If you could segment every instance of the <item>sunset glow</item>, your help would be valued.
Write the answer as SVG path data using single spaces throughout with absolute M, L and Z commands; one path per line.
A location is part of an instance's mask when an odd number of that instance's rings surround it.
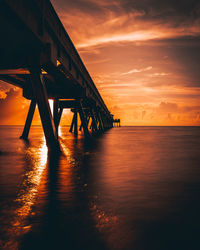
M 44 137 L 39 150 L 36 148 L 27 149 L 25 152 L 27 158 L 30 163 L 30 169 L 24 174 L 23 181 L 20 186 L 20 188 L 15 201 L 17 205 L 17 209 L 13 213 L 14 215 L 11 221 L 10 227 L 8 231 L 8 237 L 5 248 L 10 249 L 18 248 L 17 237 L 26 233 L 31 230 L 31 225 L 27 225 L 27 217 L 30 216 L 32 209 L 34 203 L 38 192 L 38 188 L 41 183 L 42 175 L 47 163 L 47 152 L 48 152 L 47 148 Z
M 199 198 L 200 192 L 200 69 L 200 0 L 71 0 L 25 0 L 15 1 L 3 0 L 0 5 L 0 24 L 1 28 L 0 51 L 0 223 L 0 249 L 39 249 L 108 250 L 119 249 L 160 250 L 199 249 L 200 202 Z
M 105 1 L 89 0 L 84 2 L 78 1 L 69 2 L 52 0 L 52 3 L 69 35 L 82 58 L 98 89 L 109 109 L 115 116 L 121 118 L 122 125 L 200 125 L 200 74 L 199 68 L 200 36 L 199 15 L 200 7 L 196 0 L 194 3 L 185 2 L 180 6 L 174 2 L 166 1 L 162 2 L 152 1 L 147 6 L 146 1 Z M 1 124 L 24 124 L 28 101 L 22 99 L 18 89 L 15 94 L 22 104 L 15 107 L 19 112 L 15 113 L 15 120 L 12 113 L 1 114 Z M 12 105 L 17 102 L 8 97 L 13 93 L 8 92 L 11 86 L 1 82 L 0 97 L 0 105 Z M 37 116 L 34 120 L 34 124 L 40 124 Z

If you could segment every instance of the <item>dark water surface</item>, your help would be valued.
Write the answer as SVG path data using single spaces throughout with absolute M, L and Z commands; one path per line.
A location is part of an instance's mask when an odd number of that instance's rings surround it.
M 59 155 L 48 155 L 41 127 L 32 127 L 30 135 L 30 142 L 18 139 L 23 127 L 9 126 L 11 127 L 0 126 L 0 243 L 1 249 L 113 249 L 155 250 L 156 249 L 200 249 L 200 127 L 124 127 L 112 129 L 90 142 L 86 142 L 80 133 L 78 140 L 66 131 L 70 128 L 63 127 L 60 129 L 61 143 L 63 153 Z

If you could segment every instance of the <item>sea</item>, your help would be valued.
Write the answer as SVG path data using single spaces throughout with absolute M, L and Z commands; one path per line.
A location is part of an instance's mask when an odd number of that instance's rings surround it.
M 41 126 L 32 126 L 28 141 L 19 139 L 23 129 L 23 126 L 0 126 L 0 249 L 43 249 L 96 250 L 112 249 L 133 250 L 186 250 L 200 249 L 200 127 L 115 127 L 86 141 L 81 131 L 77 138 L 69 132 L 69 127 L 61 127 L 59 130 L 61 153 L 48 152 Z

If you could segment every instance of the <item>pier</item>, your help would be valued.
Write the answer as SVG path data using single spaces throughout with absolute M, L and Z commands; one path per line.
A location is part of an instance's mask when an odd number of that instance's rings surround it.
M 1 31 L 0 48 L 0 79 L 23 89 L 23 96 L 31 101 L 23 132 L 21 138 L 27 139 L 31 125 L 36 106 L 37 105 L 39 112 L 46 141 L 48 147 L 53 148 L 59 144 L 58 139 L 58 129 L 64 108 L 70 108 L 74 115 L 71 124 L 70 131 L 77 135 L 79 130 L 83 130 L 86 137 L 90 137 L 91 133 L 102 132 L 112 127 L 116 122 L 109 111 L 95 85 L 57 14 L 49 0 L 1 0 L 0 17 L 0 27 Z M 51 112 L 48 99 L 53 99 L 53 115 Z M 78 114 L 82 122 L 78 129 L 77 120 Z
M 121 126 L 120 123 L 120 119 L 113 119 L 113 126 L 116 127 L 120 127 Z

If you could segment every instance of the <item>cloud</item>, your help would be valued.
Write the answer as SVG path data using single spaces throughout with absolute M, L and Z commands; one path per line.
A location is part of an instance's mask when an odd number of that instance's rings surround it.
M 13 86 L 1 80 L 0 81 L 0 91 L 1 91 L 3 96 L 5 96 L 6 92 L 10 90 L 12 87 L 13 89 Z
M 116 1 L 114 0 L 106 1 L 108 0 L 78 0 L 70 1 L 66 2 L 65 0 L 52 0 L 53 5 L 55 6 L 57 11 L 69 12 L 75 12 L 80 11 L 88 15 L 93 15 L 95 12 L 95 17 L 107 13 L 113 12 L 117 14 L 123 13 L 128 15 L 133 12 L 137 18 L 141 20 L 169 21 L 173 23 L 177 24 L 181 23 L 181 25 L 185 24 L 186 20 L 192 22 L 198 20 L 200 11 L 200 5 L 198 0 L 189 1 L 187 0 L 178 1 L 168 0 L 163 1 L 157 0 L 121 0 Z
M 129 42 L 146 41 L 154 39 L 166 39 L 187 36 L 196 36 L 200 34 L 199 19 L 198 12 L 200 8 L 197 1 L 188 2 L 186 3 L 182 2 L 178 4 L 179 8 L 171 0 L 165 1 L 151 0 L 147 2 L 146 0 L 136 1 L 129 0 L 93 1 L 89 0 L 85 1 L 79 0 L 71 1 L 66 4 L 66 1 L 61 1 L 54 0 L 53 3 L 57 10 L 67 30 L 78 48 L 81 49 L 94 46 L 101 46 L 108 43 L 116 43 Z M 180 8 L 185 5 L 185 12 L 184 10 Z
M 113 114 L 116 114 L 116 117 L 121 117 L 122 124 L 131 125 L 146 125 L 169 126 L 173 125 L 177 126 L 186 125 L 200 125 L 200 106 L 192 106 L 194 105 L 183 106 L 177 103 L 165 102 L 161 102 L 157 104 L 150 103 L 146 104 L 143 103 L 139 104 L 134 104 L 130 102 L 122 105 L 115 105 L 112 109 Z
M 159 104 L 158 110 L 162 112 L 168 112 L 173 111 L 173 112 L 177 111 L 178 107 L 178 105 L 176 103 L 162 102 Z
M 166 0 L 109 0 L 76 0 L 72 1 L 60 0 L 51 0 L 63 24 L 71 38 L 108 107 L 111 111 L 123 120 L 124 124 L 150 125 L 173 125 L 199 124 L 200 73 L 199 69 L 200 61 L 200 5 L 198 0 L 184 0 L 180 1 Z M 22 117 L 16 118 L 21 112 L 26 113 L 21 107 L 20 101 L 26 107 L 20 95 L 10 98 L 9 88 L 1 84 L 0 91 L 0 98 L 5 98 L 3 103 L 8 103 L 9 110 L 8 114 L 4 113 L 0 102 L 1 121 L 9 121 L 9 114 L 14 110 L 11 116 L 22 121 Z
M 120 74 L 122 75 L 126 75 L 134 73 L 138 73 L 151 70 L 152 68 L 152 66 L 150 66 L 145 68 L 139 69 L 133 69 L 127 72 Z
M 26 115 L 28 111 L 28 109 L 29 101 L 28 101 L 22 97 L 22 95 L 21 90 L 20 90 L 16 88 L 11 88 L 6 92 L 5 93 L 6 97 L 4 99 L 0 99 L 0 115 L 1 119 L 0 120 L 0 124 L 7 124 L 5 125 L 12 124 L 19 125 L 25 123 Z
M 5 92 L 0 90 L 0 99 L 5 99 L 7 95 Z
M 160 31 L 148 31 L 142 30 L 144 31 L 139 31 L 128 33 L 121 33 L 114 35 L 110 35 L 106 36 L 96 37 L 92 39 L 87 40 L 83 43 L 81 43 L 77 44 L 78 49 L 95 46 L 110 43 L 131 42 L 144 41 L 164 38 L 169 36 L 165 33 Z
M 143 120 L 147 112 L 146 111 L 142 111 L 142 120 Z
M 168 76 L 171 74 L 169 73 L 162 72 L 158 73 L 154 73 L 149 75 L 151 77 L 157 77 Z
M 185 21 L 192 22 L 198 20 L 199 16 L 200 5 L 198 0 L 189 1 L 187 0 L 178 1 L 168 0 L 163 1 L 155 0 L 143 0 L 139 1 L 133 0 L 121 0 L 120 2 L 122 7 L 127 13 L 132 11 L 135 10 L 139 10 L 144 12 L 145 13 L 141 18 L 141 19 L 146 20 L 151 20 L 160 21 L 174 23 L 174 25 L 183 25 L 187 22 Z
M 198 122 L 200 122 L 200 112 L 197 112 L 195 120 Z
M 173 114 L 169 113 L 167 115 L 167 120 L 172 121 L 173 120 L 172 115 Z
M 97 64 L 104 63 L 110 61 L 110 59 L 108 58 L 106 58 L 104 59 L 91 61 L 86 64 Z
M 196 31 L 195 32 L 193 28 L 183 29 L 177 28 L 171 29 L 163 27 L 157 26 L 159 27 L 152 29 L 151 27 L 149 32 L 147 29 L 137 30 L 135 32 L 131 32 L 124 30 L 123 33 L 113 34 L 108 28 L 107 35 L 103 34 L 99 36 L 94 35 L 94 36 L 90 38 L 86 38 L 82 41 L 78 43 L 77 44 L 77 48 L 80 49 L 91 47 L 100 46 L 110 43 L 126 43 L 135 42 L 133 43 L 141 42 L 161 40 L 169 39 L 173 40 L 178 38 L 183 39 L 183 37 L 195 37 L 193 38 L 200 36 L 200 30 Z M 116 29 L 117 31 L 117 26 Z

